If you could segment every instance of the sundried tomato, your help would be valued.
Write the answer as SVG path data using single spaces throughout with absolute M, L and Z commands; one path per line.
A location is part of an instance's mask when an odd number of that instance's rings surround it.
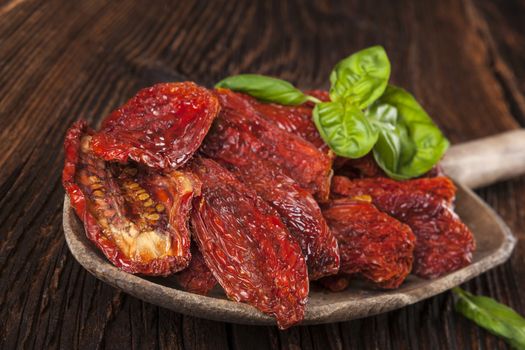
M 125 163 L 131 160 L 156 168 L 178 168 L 190 159 L 193 154 L 199 147 L 219 110 L 219 104 L 217 98 L 208 90 L 188 81 L 183 83 L 163 83 L 141 90 L 125 104 L 113 112 L 103 121 L 100 131 L 93 135 L 91 146 L 94 153 L 103 159 Z
M 276 212 L 268 204 L 235 178 L 232 174 L 212 160 L 206 159 L 195 159 L 191 165 L 191 169 L 202 181 L 202 196 L 195 199 L 191 219 L 195 239 L 208 266 L 230 299 L 240 302 L 249 303 L 265 313 L 275 316 L 279 327 L 285 329 L 303 320 L 309 287 L 306 264 L 299 245 L 287 230 Z
M 299 185 L 308 190 L 319 200 L 327 200 L 329 193 L 330 179 L 332 174 L 331 165 L 331 158 L 317 149 L 314 145 L 298 136 L 285 131 L 257 115 L 249 103 L 230 90 L 220 89 L 216 91 L 221 103 L 221 112 L 217 118 L 201 149 L 206 155 L 212 158 L 220 151 L 222 159 L 231 158 L 233 164 L 238 157 L 250 160 L 266 159 L 279 166 L 284 173 L 296 181 Z
M 416 275 L 427 278 L 435 278 L 470 264 L 475 246 L 474 238 L 471 232 L 452 210 L 451 203 L 454 197 L 455 189 L 451 181 L 443 177 L 412 180 L 396 183 L 388 179 L 359 179 L 351 180 L 344 177 L 336 176 L 333 180 L 332 190 L 335 195 L 350 196 L 369 195 L 374 203 L 378 208 L 410 226 L 417 238 L 414 254 L 415 258 L 413 271 Z
M 337 273 L 339 269 L 339 254 L 337 242 L 321 213 L 319 206 L 311 194 L 299 186 L 294 180 L 283 174 L 275 164 L 264 160 L 248 161 L 239 158 L 236 164 L 222 163 L 245 184 L 254 191 L 277 211 L 290 232 L 298 241 L 307 260 L 310 280 L 314 280 Z
M 409 274 L 412 267 L 415 236 L 410 228 L 388 215 L 379 211 L 374 205 L 366 200 L 370 199 L 363 196 L 361 200 L 357 199 L 344 198 L 331 201 L 327 207 L 322 211 L 339 244 L 341 260 L 341 272 L 348 274 L 358 274 L 362 276 L 383 288 L 397 288 Z
M 65 146 L 66 157 L 63 173 L 63 184 L 70 198 L 72 206 L 84 224 L 87 237 L 101 250 L 112 263 L 126 272 L 150 275 L 167 275 L 185 268 L 190 261 L 190 239 L 187 224 L 193 194 L 199 191 L 199 181 L 186 171 L 173 171 L 168 174 L 163 175 L 151 170 L 129 164 L 125 165 L 111 164 L 95 156 L 91 151 L 90 144 L 93 132 L 88 129 L 85 121 L 79 121 L 72 126 L 66 135 Z
M 237 95 L 247 101 L 259 116 L 275 124 L 281 129 L 299 136 L 315 145 L 316 147 L 325 151 L 329 151 L 328 147 L 322 139 L 313 121 L 312 116 L 313 105 L 305 104 L 297 106 L 286 106 L 273 103 L 267 103 L 261 102 L 250 96 L 238 93 Z
M 444 176 L 429 178 L 420 178 L 407 181 L 398 181 L 388 178 L 365 178 L 357 180 L 351 180 L 345 177 L 339 176 L 334 176 L 332 187 L 333 194 L 345 194 L 352 184 L 359 184 L 360 188 L 380 189 L 386 192 L 407 191 L 407 192 L 419 191 L 430 194 L 444 200 L 447 204 L 451 204 L 455 200 L 456 187 L 450 179 Z
M 210 270 L 207 266 L 202 255 L 198 249 L 196 244 L 192 243 L 191 248 L 191 253 L 192 257 L 189 265 L 187 268 L 176 274 L 177 282 L 187 291 L 203 295 L 207 294 L 217 285 L 217 281 Z

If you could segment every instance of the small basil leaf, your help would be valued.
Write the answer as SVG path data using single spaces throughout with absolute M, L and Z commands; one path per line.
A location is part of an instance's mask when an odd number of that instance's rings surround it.
M 331 85 L 330 92 L 331 101 L 337 101 L 349 98 L 354 103 L 362 109 L 364 109 L 382 95 L 387 85 L 390 75 L 390 63 L 387 55 L 383 47 L 379 46 L 374 46 L 355 53 L 338 63 L 331 73 L 330 78 Z
M 456 310 L 480 326 L 495 334 L 504 338 L 509 344 L 518 349 L 525 349 L 525 319 L 513 310 L 505 305 L 501 304 L 490 298 L 482 296 L 476 296 L 459 288 L 454 288 L 453 291 L 459 298 L 455 306 Z
M 410 161 L 414 155 L 416 150 L 414 142 L 410 139 L 406 126 L 399 120 L 398 111 L 395 107 L 387 104 L 376 104 L 365 111 L 366 115 L 379 130 L 378 140 L 373 151 L 381 155 L 380 159 L 384 167 L 388 169 L 397 169 L 399 163 L 403 164 Z
M 287 81 L 261 75 L 253 74 L 243 74 L 239 75 L 231 76 L 222 80 L 214 86 L 218 88 L 226 88 L 231 90 L 245 93 L 265 102 L 271 102 L 286 105 L 298 105 L 313 99 L 318 103 L 318 100 L 310 96 L 306 95 Z
M 402 127 L 398 122 L 398 110 L 390 105 L 382 104 L 366 110 L 365 114 L 379 131 L 378 139 L 374 147 L 375 152 L 379 152 L 382 156 L 382 161 L 385 167 L 391 169 L 395 169 L 401 156 L 402 146 L 401 138 L 402 136 Z
M 374 157 L 379 166 L 391 177 L 398 180 L 408 179 L 422 175 L 430 170 L 441 158 L 450 144 L 436 125 L 411 94 L 400 88 L 389 85 L 382 96 L 366 111 L 367 117 L 372 119 L 380 130 L 377 144 L 374 148 Z M 384 129 L 386 124 L 390 125 L 389 129 Z
M 343 102 L 325 102 L 316 104 L 313 111 L 313 119 L 320 134 L 323 139 L 337 155 L 349 158 L 358 158 L 363 156 L 369 152 L 377 141 L 378 134 L 376 129 L 370 123 L 361 110 L 349 101 Z

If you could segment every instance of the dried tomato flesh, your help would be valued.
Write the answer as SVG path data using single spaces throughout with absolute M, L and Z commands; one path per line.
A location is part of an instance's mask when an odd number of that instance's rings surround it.
M 278 165 L 284 173 L 296 181 L 299 185 L 312 193 L 320 201 L 327 200 L 329 194 L 330 180 L 332 174 L 331 165 L 331 158 L 317 149 L 314 145 L 298 136 L 282 130 L 272 123 L 260 117 L 249 104 L 237 94 L 229 90 L 219 89 L 217 93 L 221 104 L 221 111 L 200 150 L 209 157 L 223 159 L 235 164 L 240 157 L 249 160 L 265 159 Z
M 332 200 L 323 213 L 333 233 L 338 240 L 341 258 L 341 272 L 348 274 L 359 274 L 381 287 L 386 289 L 397 288 L 409 274 L 412 268 L 413 254 L 415 243 L 415 236 L 409 227 L 388 215 L 379 211 L 374 205 L 366 201 L 347 198 Z
M 312 116 L 313 105 L 305 104 L 297 106 L 287 106 L 271 103 L 263 103 L 248 95 L 242 94 L 236 94 L 241 98 L 248 102 L 258 115 L 276 125 L 281 129 L 299 136 L 315 145 L 318 148 L 325 150 L 329 149 L 321 137 L 313 121 Z
M 248 162 L 240 160 L 235 165 L 224 163 L 228 169 L 246 185 L 253 190 L 276 210 L 291 233 L 298 241 L 307 260 L 310 280 L 315 280 L 325 276 L 336 274 L 339 269 L 339 255 L 337 242 L 321 213 L 319 206 L 311 194 L 299 186 L 294 180 L 283 174 L 275 164 L 270 162 L 261 160 Z
M 192 244 L 191 251 L 192 258 L 188 267 L 176 275 L 178 283 L 187 291 L 203 295 L 207 295 L 216 285 L 217 281 L 210 270 L 207 266 L 202 255 L 195 244 Z
M 389 179 L 377 179 L 373 181 L 369 179 L 361 179 L 351 180 L 344 177 L 336 176 L 333 180 L 333 191 L 335 195 L 351 196 L 370 195 L 373 202 L 380 210 L 389 214 L 411 227 L 417 238 L 416 246 L 414 252 L 414 265 L 413 272 L 420 277 L 429 278 L 435 278 L 463 267 L 471 263 L 472 254 L 475 249 L 475 242 L 471 231 L 464 225 L 451 208 L 451 182 L 442 177 L 413 180 L 402 182 L 397 188 L 389 186 Z M 384 182 L 384 186 L 379 183 Z
M 103 121 L 100 131 L 93 135 L 91 144 L 93 152 L 102 159 L 124 163 L 132 160 L 156 168 L 178 168 L 188 161 L 201 144 L 220 108 L 217 98 L 208 90 L 188 81 L 181 83 L 163 83 L 141 90 L 125 104 L 113 112 Z
M 149 275 L 168 275 L 185 268 L 190 260 L 190 238 L 187 225 L 193 194 L 199 191 L 199 182 L 190 173 L 183 171 L 174 171 L 165 175 L 129 164 L 125 165 L 111 164 L 95 156 L 91 151 L 90 144 L 92 133 L 83 120 L 72 125 L 66 136 L 65 145 L 66 158 L 63 173 L 63 184 L 70 198 L 72 206 L 84 224 L 87 237 L 95 244 L 114 265 L 129 273 L 137 273 Z
M 247 303 L 268 314 L 275 316 L 278 326 L 283 329 L 300 322 L 303 318 L 309 287 L 306 264 L 299 245 L 287 230 L 278 215 L 270 206 L 217 163 L 208 159 L 195 159 L 190 167 L 196 175 L 200 177 L 203 184 L 201 197 L 195 199 L 191 219 L 195 239 L 206 263 L 231 300 Z

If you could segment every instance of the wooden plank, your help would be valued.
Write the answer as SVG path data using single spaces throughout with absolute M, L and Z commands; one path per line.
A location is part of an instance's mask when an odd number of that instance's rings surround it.
M 523 35 L 525 25 L 522 16 L 525 10 L 525 2 L 517 0 L 511 1 L 473 1 L 472 12 L 477 19 L 479 29 L 490 48 L 492 57 L 491 62 L 493 71 L 504 91 L 512 113 L 522 126 L 525 125 L 525 101 L 524 97 L 525 89 L 523 82 L 525 75 L 525 68 L 522 63 L 525 58 L 525 39 Z
M 286 78 L 302 87 L 327 87 L 328 72 L 337 60 L 360 48 L 379 43 L 385 46 L 393 62 L 393 80 L 413 92 L 455 143 L 525 125 L 523 97 L 524 58 L 523 1 L 504 2 L 446 1 L 402 1 L 283 2 L 279 1 L 243 2 L 226 1 L 136 2 L 7 1 L 0 6 L 0 244 L 0 347 L 67 348 L 276 348 L 331 349 L 349 348 L 382 349 L 416 348 L 427 349 L 506 348 L 505 344 L 454 313 L 449 293 L 398 311 L 353 322 L 296 328 L 281 333 L 274 328 L 232 325 L 182 316 L 139 301 L 97 281 L 74 262 L 65 245 L 61 227 L 61 206 L 63 194 L 59 180 L 63 158 L 61 141 L 68 125 L 80 116 L 96 124 L 102 117 L 141 87 L 160 81 L 185 78 L 209 85 L 226 75 L 241 72 L 257 72 Z M 521 240 L 510 262 L 467 284 L 473 292 L 489 295 L 525 313 L 525 304 L 518 291 L 525 289 L 524 207 L 525 183 L 524 177 L 478 191 L 499 212 Z

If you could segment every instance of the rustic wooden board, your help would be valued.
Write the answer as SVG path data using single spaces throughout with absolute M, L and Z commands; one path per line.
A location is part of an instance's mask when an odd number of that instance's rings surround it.
M 186 78 L 209 84 L 231 73 L 255 72 L 283 77 L 305 88 L 327 86 L 327 76 L 335 61 L 364 46 L 383 43 L 393 61 L 393 81 L 413 92 L 454 143 L 461 142 L 525 126 L 525 109 L 522 102 L 525 94 L 525 0 L 421 0 L 257 1 L 74 1 L 0 0 L 0 320 L 0 349 L 27 348 L 108 348 L 293 349 L 405 349 L 507 349 L 506 344 L 455 313 L 450 292 L 395 311 L 354 321 L 298 327 L 280 333 L 274 326 L 248 326 L 211 321 L 184 315 L 138 300 L 92 277 L 69 253 L 62 230 L 63 191 L 59 180 L 63 161 L 62 140 L 67 127 L 80 116 L 94 124 L 141 88 L 158 81 Z M 525 203 L 525 176 L 476 191 L 505 220 L 519 241 L 509 261 L 463 285 L 467 290 L 495 298 L 525 315 Z
M 504 262 L 510 255 L 517 241 L 508 228 L 486 204 L 470 190 L 460 186 L 457 197 L 456 211 L 474 234 L 477 246 L 471 265 L 437 279 L 429 280 L 409 276 L 400 288 L 390 291 L 374 290 L 355 283 L 344 292 L 332 293 L 312 284 L 304 320 L 302 324 L 319 324 L 344 321 L 370 316 L 397 309 L 441 293 L 470 279 Z M 76 260 L 96 277 L 109 284 L 145 301 L 185 314 L 219 321 L 258 325 L 275 325 L 274 320 L 248 305 L 228 300 L 222 290 L 218 288 L 207 296 L 188 293 L 180 289 L 173 277 L 146 278 L 125 273 L 112 265 L 87 238 L 82 224 L 70 206 L 69 197 L 64 199 L 63 224 L 67 244 Z

